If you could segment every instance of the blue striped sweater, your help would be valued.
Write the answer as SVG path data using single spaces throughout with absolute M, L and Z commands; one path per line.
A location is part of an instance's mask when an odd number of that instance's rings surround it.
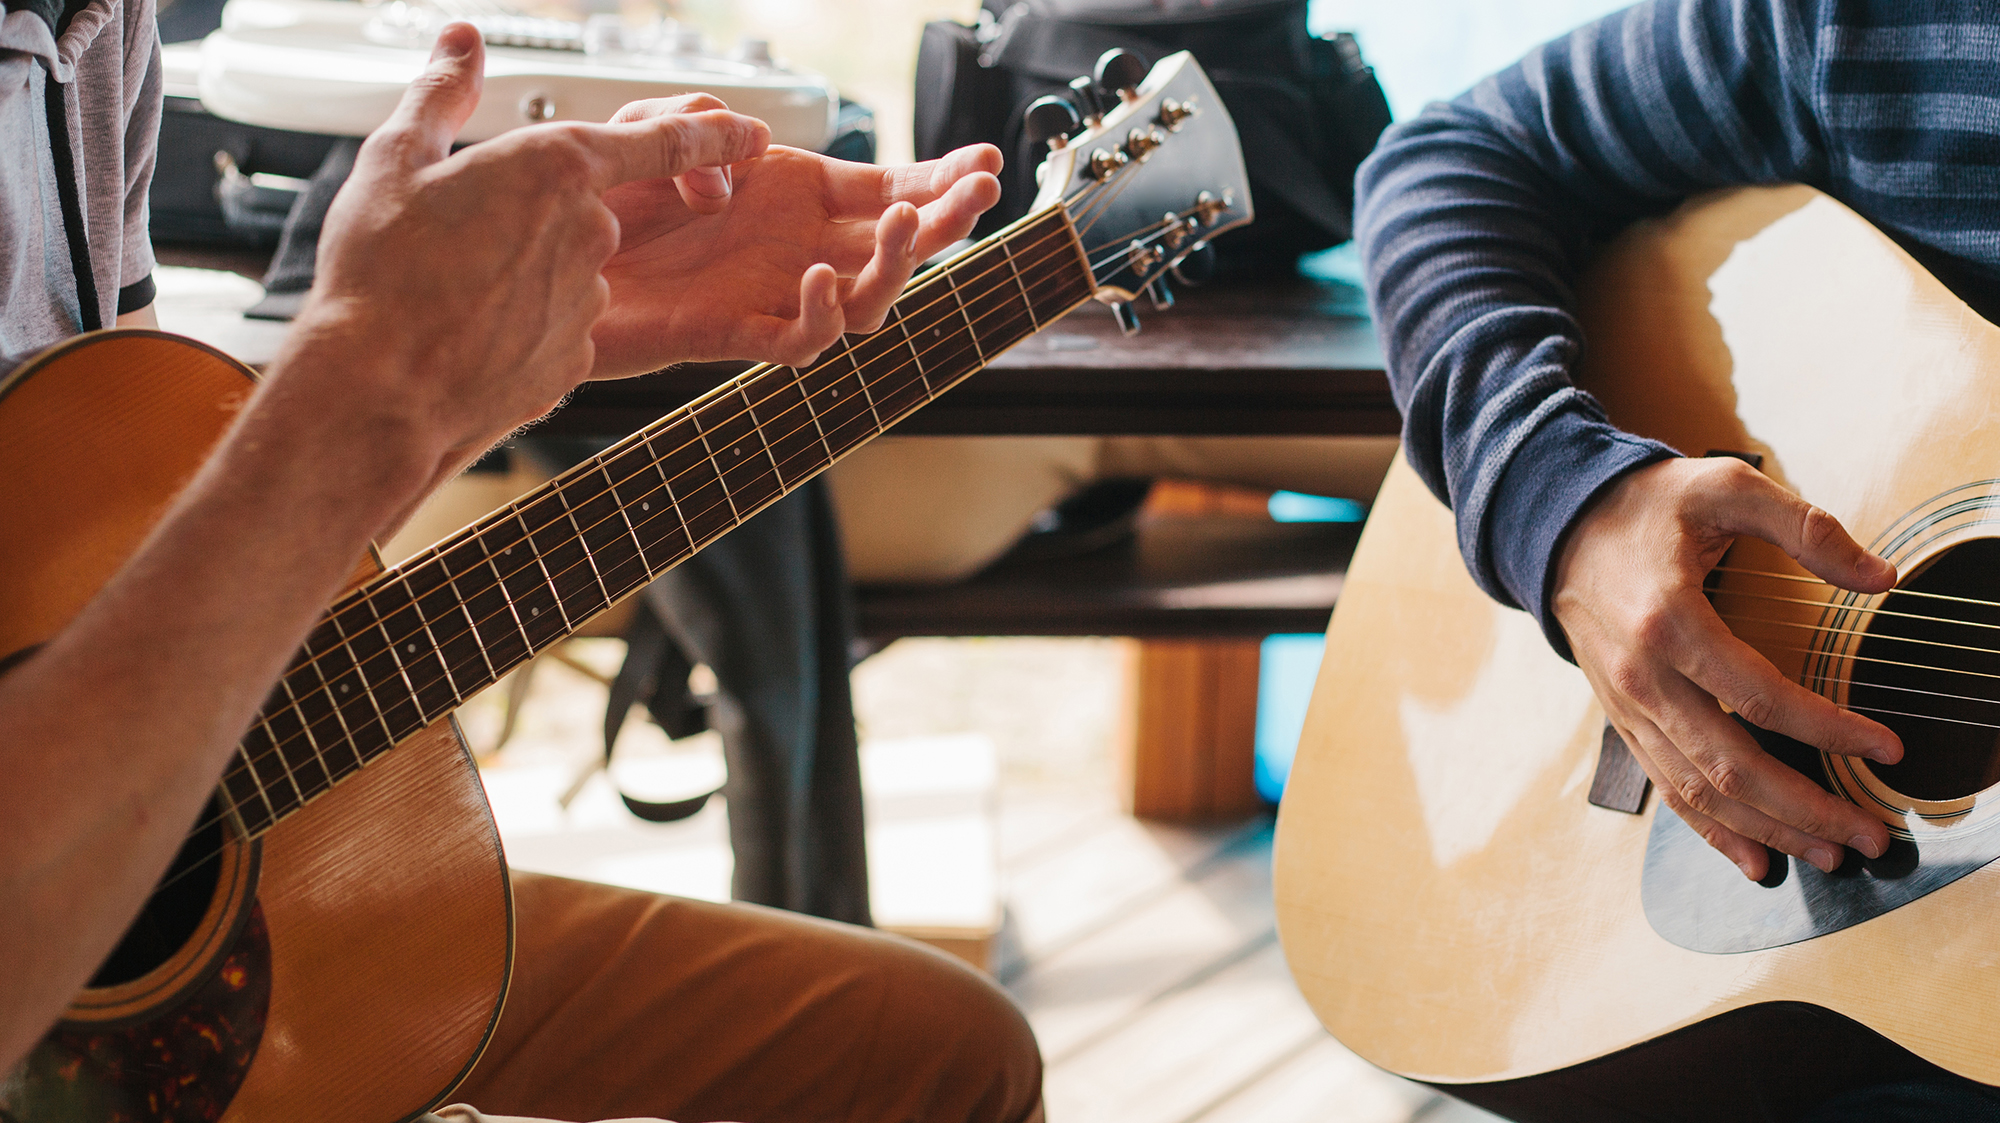
M 1569 650 L 1550 612 L 1549 586 L 1564 533 L 1596 494 L 1628 471 L 1673 455 L 1665 446 L 1618 431 L 1568 377 L 1582 342 L 1571 284 L 1590 247 L 1625 225 L 1714 187 L 1794 181 L 1817 187 L 1872 220 L 1989 319 L 2000 313 L 2000 3 L 1959 0 L 1649 0 L 1553 41 L 1459 97 L 1392 128 L 1358 174 L 1356 233 L 1404 427 L 1406 455 L 1429 487 L 1455 511 L 1461 552 L 1480 586 L 1499 600 L 1535 613 L 1558 651 Z

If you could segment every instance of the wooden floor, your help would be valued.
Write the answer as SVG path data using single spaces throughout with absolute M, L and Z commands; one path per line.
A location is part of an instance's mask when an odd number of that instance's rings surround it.
M 1493 1117 L 1381 1072 L 1348 1052 L 1321 1029 L 1286 973 L 1271 906 L 1270 817 L 1203 829 L 1150 826 L 1120 815 L 1109 799 L 1003 796 L 1000 818 L 1002 880 L 1007 922 L 995 971 L 1027 1013 L 1045 1050 L 1049 1118 L 1100 1123 L 1461 1123 Z
M 865 740 L 977 733 L 993 742 L 1000 762 L 994 816 L 1002 926 L 992 970 L 1027 1012 L 1048 1062 L 1045 1090 L 1051 1123 L 1466 1123 L 1495 1118 L 1376 1069 L 1349 1053 L 1321 1029 L 1286 973 L 1271 906 L 1271 817 L 1199 828 L 1145 824 L 1119 812 L 1111 753 L 1121 652 L 1115 641 L 904 641 L 862 665 L 855 682 Z M 572 807 L 570 832 L 547 814 L 509 848 L 523 865 L 714 897 L 726 886 L 727 854 L 719 807 L 683 824 L 654 827 L 623 818 L 606 789 Z M 490 782 L 505 830 L 525 785 L 541 799 L 593 751 L 603 692 L 562 667 L 539 671 L 521 730 Z M 464 712 L 474 745 L 491 734 L 495 711 L 489 701 Z M 642 759 L 655 728 L 627 734 Z M 616 660 L 615 645 L 596 656 Z

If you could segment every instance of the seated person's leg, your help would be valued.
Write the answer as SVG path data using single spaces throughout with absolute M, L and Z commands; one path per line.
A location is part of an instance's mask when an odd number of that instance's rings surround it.
M 1040 1120 L 1041 1062 L 1031 1032 L 1004 992 L 983 976 L 932 949 L 880 933 L 751 906 L 715 904 L 516 872 L 517 949 L 514 978 L 494 1040 L 455 1098 L 495 1114 L 585 1121 L 635 1116 L 682 1120 L 936 1121 L 940 1123 L 1019 1123 Z

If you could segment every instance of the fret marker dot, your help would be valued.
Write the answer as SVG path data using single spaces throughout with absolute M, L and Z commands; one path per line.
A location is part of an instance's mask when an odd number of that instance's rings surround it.
M 938 337 L 942 335 L 941 328 L 933 328 L 933 336 Z
M 342 683 L 340 689 L 343 694 L 348 693 L 350 688 L 350 684 Z
M 417 649 L 417 645 L 413 643 L 406 644 L 406 652 L 414 654 Z
M 503 550 L 503 556 L 511 556 L 512 548 L 510 547 Z
M 830 396 L 834 398 L 838 398 L 838 390 L 833 388 L 830 392 Z
M 733 449 L 733 454 L 740 457 L 742 453 L 740 446 Z
M 647 502 L 642 502 L 641 507 L 642 511 L 650 511 L 650 504 Z
M 539 607 L 531 607 L 531 616 L 539 616 Z

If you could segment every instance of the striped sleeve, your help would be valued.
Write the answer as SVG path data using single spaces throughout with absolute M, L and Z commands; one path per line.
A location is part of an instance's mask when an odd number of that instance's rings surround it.
M 1663 212 L 1701 190 L 1730 185 L 1824 179 L 1826 160 L 1811 110 L 1813 13 L 1788 0 L 1649 0 L 1556 40 L 1457 98 L 1393 128 L 1358 174 L 1356 231 L 1395 395 L 1404 415 L 1405 454 L 1426 483 L 1455 513 L 1460 551 L 1479 585 L 1498 600 L 1534 613 L 1559 653 L 1569 649 L 1548 605 L 1555 558 L 1570 524 L 1605 486 L 1635 468 L 1675 455 L 1667 446 L 1618 431 L 1569 375 L 1584 342 L 1573 314 L 1573 280 L 1588 248 L 1635 219 Z

